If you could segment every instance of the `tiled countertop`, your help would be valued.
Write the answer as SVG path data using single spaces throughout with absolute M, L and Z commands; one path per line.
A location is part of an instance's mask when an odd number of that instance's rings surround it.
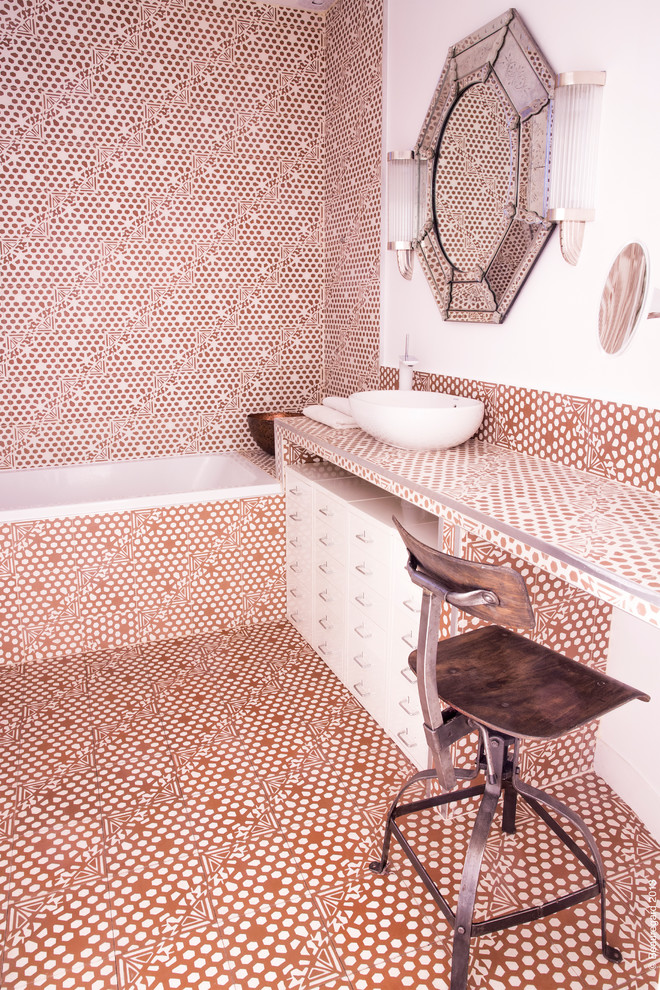
M 379 485 L 384 489 L 422 506 L 584 590 L 653 624 L 660 625 L 660 495 L 535 457 L 475 440 L 442 452 L 419 452 L 399 450 L 380 443 L 359 429 L 335 430 L 302 417 L 277 424 L 277 436 L 288 450 L 277 444 L 278 471 L 283 453 L 287 462 L 300 459 L 296 449 L 317 455 Z

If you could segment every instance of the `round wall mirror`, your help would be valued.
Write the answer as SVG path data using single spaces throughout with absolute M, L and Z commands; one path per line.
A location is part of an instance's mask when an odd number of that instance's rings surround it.
M 600 344 L 605 352 L 612 355 L 621 353 L 628 346 L 644 312 L 649 283 L 649 259 L 645 248 L 640 242 L 631 242 L 620 251 L 610 269 L 604 286 L 599 309 L 598 330 Z

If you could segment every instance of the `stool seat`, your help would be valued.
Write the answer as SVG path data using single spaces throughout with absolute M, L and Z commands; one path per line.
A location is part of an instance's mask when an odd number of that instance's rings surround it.
M 603 673 L 545 647 L 503 627 L 490 626 L 438 641 L 436 655 L 437 694 L 447 706 L 492 729 L 513 737 L 536 740 L 556 738 L 581 726 L 634 699 L 649 701 L 648 695 Z M 409 667 L 417 675 L 417 650 L 409 656 Z

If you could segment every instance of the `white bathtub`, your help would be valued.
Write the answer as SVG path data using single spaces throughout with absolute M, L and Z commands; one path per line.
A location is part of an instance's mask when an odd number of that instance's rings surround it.
M 0 523 L 58 518 L 151 507 L 185 505 L 215 500 L 241 498 L 279 493 L 281 489 L 278 481 L 251 461 L 234 452 L 76 465 L 0 472 Z

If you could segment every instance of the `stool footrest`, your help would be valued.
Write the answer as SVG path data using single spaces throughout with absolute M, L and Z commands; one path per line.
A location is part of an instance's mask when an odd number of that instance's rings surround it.
M 603 898 L 605 886 L 602 863 L 593 839 L 586 825 L 578 815 L 553 796 L 520 781 L 514 773 L 513 788 L 525 802 L 549 827 L 593 876 L 594 882 L 548 901 L 470 924 L 469 939 L 544 918 L 599 895 Z M 385 873 L 387 866 L 389 835 L 394 836 L 438 907 L 453 928 L 456 923 L 456 914 L 418 857 L 397 823 L 397 819 L 426 810 L 450 805 L 486 793 L 486 784 L 479 784 L 424 798 L 402 804 L 398 803 L 406 789 L 415 783 L 435 778 L 434 770 L 418 772 L 404 784 L 392 805 L 388 815 L 385 845 L 382 860 L 370 863 L 370 869 L 376 873 Z M 548 804 L 555 812 L 566 816 L 581 832 L 594 856 L 594 860 L 571 838 L 553 816 L 539 802 Z M 602 951 L 608 960 L 618 962 L 622 958 L 619 950 L 609 945 L 603 937 Z

